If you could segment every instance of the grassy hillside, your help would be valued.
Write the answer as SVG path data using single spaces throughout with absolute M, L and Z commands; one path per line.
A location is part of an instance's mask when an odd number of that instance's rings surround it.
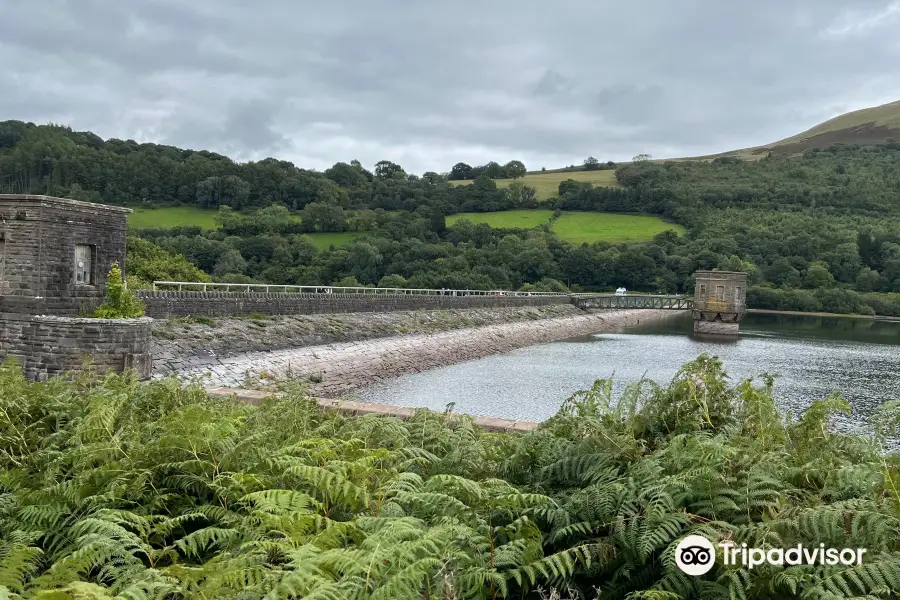
M 128 226 L 134 228 L 170 228 L 178 226 L 197 226 L 211 230 L 217 227 L 215 220 L 218 211 L 213 209 L 205 209 L 186 206 L 153 209 L 137 208 L 128 216 Z
M 667 230 L 674 230 L 681 235 L 685 230 L 682 226 L 666 222 L 655 216 L 586 212 L 565 212 L 551 225 L 551 231 L 565 241 L 576 244 L 604 241 L 613 243 L 646 241 Z
M 837 143 L 866 145 L 882 143 L 889 139 L 900 140 L 900 100 L 882 105 L 850 112 L 830 119 L 796 135 L 765 145 L 692 158 L 698 160 L 707 160 L 722 157 L 733 157 L 752 160 L 766 156 L 769 152 L 788 155 L 801 153 L 814 148 L 824 148 Z
M 598 186 L 618 187 L 614 171 L 610 170 L 592 171 L 548 172 L 530 173 L 517 180 L 535 188 L 539 200 L 544 200 L 557 196 L 559 183 L 568 179 L 590 182 Z M 498 188 L 504 188 L 515 180 L 509 179 L 496 179 Z M 452 181 L 451 185 L 469 185 L 472 181 Z
M 658 234 L 669 229 L 674 230 L 680 234 L 686 230 L 679 225 L 669 223 L 653 216 L 587 212 L 565 212 L 551 223 L 551 231 L 561 239 L 574 244 L 589 243 L 603 241 L 615 243 L 648 241 Z M 495 228 L 532 228 L 550 221 L 553 213 L 549 210 L 518 210 L 487 213 L 461 213 L 447 217 L 448 226 L 462 219 L 466 219 L 475 223 L 484 223 Z
M 900 100 L 879 106 L 850 112 L 831 119 L 824 122 L 796 135 L 774 143 L 774 147 L 792 144 L 829 133 L 845 132 L 867 125 L 892 129 L 900 134 Z

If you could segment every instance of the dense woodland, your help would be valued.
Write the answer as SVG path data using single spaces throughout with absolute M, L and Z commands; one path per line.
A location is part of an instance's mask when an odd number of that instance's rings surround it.
M 10 121 L 0 123 L 0 190 L 41 193 L 136 207 L 187 205 L 220 209 L 220 228 L 208 232 L 194 227 L 133 231 L 126 268 L 135 286 L 153 279 L 192 279 L 289 284 L 351 284 L 445 288 L 580 290 L 609 290 L 619 286 L 646 292 L 685 292 L 692 289 L 692 273 L 698 269 L 742 269 L 751 273 L 750 305 L 761 308 L 900 315 L 900 143 L 869 147 L 835 146 L 791 158 L 771 156 L 754 163 L 725 158 L 709 162 L 658 162 L 643 160 L 616 168 L 620 188 L 603 188 L 570 180 L 560 183 L 558 197 L 539 205 L 566 211 L 600 211 L 657 215 L 687 227 L 687 234 L 663 233 L 647 243 L 571 245 L 558 240 L 547 229 L 499 230 L 462 221 L 448 228 L 445 216 L 460 212 L 485 212 L 539 206 L 533 189 L 518 181 L 500 190 L 492 177 L 524 174 L 522 163 L 487 164 L 470 185 L 452 186 L 449 178 L 463 178 L 460 173 L 410 175 L 392 161 L 379 161 L 370 172 L 358 162 L 338 163 L 321 173 L 273 159 L 241 164 L 213 153 L 111 139 L 105 141 L 89 132 Z M 367 233 L 346 246 L 318 251 L 305 233 L 345 231 Z M 609 167 L 596 160 L 588 168 Z
M 556 415 L 529 434 L 489 434 L 477 429 L 469 417 L 420 411 L 408 422 L 376 415 L 349 417 L 323 411 L 300 390 L 251 406 L 169 380 L 145 384 L 117 376 L 29 384 L 13 364 L 0 369 L 0 598 L 71 600 L 246 600 L 261 599 L 388 600 L 607 599 L 611 600 L 896 598 L 900 587 L 900 455 L 884 451 L 897 430 L 899 403 L 884 404 L 872 425 L 874 436 L 858 437 L 832 432 L 827 424 L 851 406 L 837 395 L 817 400 L 796 420 L 776 409 L 771 379 L 730 385 L 718 360 L 701 356 L 681 370 L 667 388 L 643 381 L 613 399 L 609 380 L 570 398 Z M 862 565 L 716 566 L 703 577 L 686 576 L 675 566 L 674 547 L 689 533 L 761 548 L 866 548 Z

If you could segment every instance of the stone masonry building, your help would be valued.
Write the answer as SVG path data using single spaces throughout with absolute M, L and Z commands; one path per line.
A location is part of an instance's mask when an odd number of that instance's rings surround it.
M 0 313 L 45 314 L 72 316 L 89 313 L 102 301 L 107 273 L 112 263 L 117 262 L 124 267 L 127 209 L 54 197 L 27 195 L 0 195 Z
M 150 376 L 150 319 L 105 320 L 86 318 L 103 301 L 108 271 L 115 261 L 124 269 L 127 209 L 48 196 L 0 194 L 0 360 L 12 357 L 20 361 L 27 376 L 35 380 L 79 369 L 88 356 L 98 369 L 118 371 L 133 367 L 141 376 Z
M 746 312 L 746 295 L 747 273 L 723 271 L 697 271 L 695 275 L 695 297 L 693 310 L 694 328 L 695 333 L 719 335 L 738 335 L 740 322 Z

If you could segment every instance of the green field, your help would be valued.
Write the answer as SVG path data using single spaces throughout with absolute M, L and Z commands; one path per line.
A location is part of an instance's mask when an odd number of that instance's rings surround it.
M 475 223 L 483 223 L 495 228 L 522 228 L 529 229 L 548 222 L 554 213 L 550 210 L 513 210 L 507 211 L 480 213 L 460 213 L 448 216 L 446 220 L 448 227 L 461 219 L 465 219 Z
M 587 212 L 566 212 L 552 223 L 551 229 L 560 239 L 576 244 L 603 241 L 614 243 L 648 241 L 658 234 L 671 229 L 681 234 L 686 230 L 682 226 L 664 221 L 656 216 Z
M 180 206 L 154 209 L 135 208 L 128 218 L 128 226 L 136 228 L 170 228 L 178 226 L 200 226 L 205 229 L 216 229 L 215 217 L 219 211 L 212 209 L 205 209 L 194 207 Z
M 595 171 L 553 172 L 528 174 L 518 180 L 506 179 L 494 180 L 499 188 L 504 188 L 514 181 L 519 181 L 535 189 L 538 200 L 544 200 L 558 196 L 558 184 L 568 179 L 590 182 L 597 186 L 618 187 L 614 170 L 599 170 Z M 451 185 L 469 185 L 472 181 L 450 181 Z
M 646 241 L 668 228 L 683 234 L 684 227 L 669 223 L 653 216 L 587 212 L 564 212 L 560 218 L 552 222 L 551 229 L 560 239 L 572 243 L 604 241 L 615 243 L 631 241 Z M 214 219 L 217 211 L 190 207 L 172 207 L 156 209 L 135 209 L 128 219 L 129 226 L 138 228 L 198 225 L 206 229 L 214 229 L 216 225 Z M 542 209 L 530 210 L 518 210 L 482 213 L 461 213 L 447 216 L 447 224 L 451 226 L 462 218 L 475 223 L 484 223 L 494 228 L 516 228 L 529 229 L 550 222 L 553 211 Z M 343 232 L 339 233 L 318 233 L 308 234 L 318 249 L 325 250 L 332 244 L 336 247 L 347 245 L 364 232 Z M 570 174 L 552 174 L 559 176 Z
M 671 229 L 680 234 L 685 231 L 682 226 L 666 222 L 656 216 L 589 212 L 564 212 L 559 218 L 552 222 L 551 231 L 564 241 L 576 244 L 603 241 L 614 243 L 648 241 L 661 232 Z M 447 224 L 451 225 L 461 219 L 466 219 L 476 223 L 484 223 L 495 228 L 532 228 L 549 221 L 552 216 L 552 210 L 521 210 L 486 213 L 460 213 L 447 217 Z
M 315 245 L 320 251 L 326 249 L 331 245 L 338 247 L 349 244 L 356 238 L 364 234 L 364 232 L 342 232 L 340 233 L 315 233 L 307 234 L 312 240 Z

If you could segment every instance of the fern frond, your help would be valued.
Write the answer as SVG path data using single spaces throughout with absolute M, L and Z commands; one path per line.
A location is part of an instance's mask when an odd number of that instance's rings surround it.
M 241 537 L 241 533 L 233 529 L 227 529 L 216 527 L 206 527 L 190 533 L 175 542 L 175 546 L 179 549 L 187 556 L 197 558 L 214 549 L 223 550 L 235 544 Z

